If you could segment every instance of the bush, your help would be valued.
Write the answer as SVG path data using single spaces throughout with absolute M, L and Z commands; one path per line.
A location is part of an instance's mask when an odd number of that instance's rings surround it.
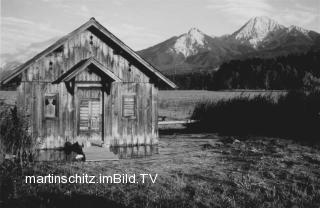
M 248 134 L 267 136 L 278 136 L 296 138 L 301 138 L 314 141 L 320 134 L 318 130 L 320 122 L 320 93 L 316 92 L 308 93 L 292 91 L 276 100 L 271 96 L 263 95 L 256 96 L 252 98 L 240 96 L 226 100 L 222 100 L 215 102 L 204 102 L 197 105 L 192 115 L 192 119 L 199 120 L 200 123 L 189 125 L 189 128 L 194 128 L 202 131 L 217 132 L 222 134 L 235 135 L 250 135 Z
M 2 156 L 5 154 L 13 156 L 21 163 L 23 161 L 27 161 L 32 156 L 35 151 L 36 145 L 36 141 L 32 139 L 28 131 L 28 121 L 23 116 L 19 114 L 16 107 L 6 110 L 0 113 L 0 140 L 1 146 L 0 153 Z

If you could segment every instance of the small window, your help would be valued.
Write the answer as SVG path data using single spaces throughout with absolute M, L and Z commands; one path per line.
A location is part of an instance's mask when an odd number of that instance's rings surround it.
M 136 96 L 134 95 L 124 95 L 123 98 L 123 117 L 130 117 L 132 118 L 136 116 Z
M 58 114 L 58 108 L 57 95 L 53 94 L 55 95 L 45 95 L 45 117 L 48 118 L 56 118 Z

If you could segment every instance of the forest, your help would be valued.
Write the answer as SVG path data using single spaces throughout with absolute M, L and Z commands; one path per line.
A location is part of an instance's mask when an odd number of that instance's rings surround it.
M 193 89 L 216 90 L 239 89 L 283 90 L 293 90 L 302 89 L 307 90 L 314 87 L 320 85 L 320 50 L 316 51 L 310 51 L 304 54 L 294 54 L 272 58 L 252 58 L 240 60 L 232 60 L 221 65 L 218 71 L 198 72 L 186 74 L 169 75 L 169 78 L 177 84 L 180 89 Z

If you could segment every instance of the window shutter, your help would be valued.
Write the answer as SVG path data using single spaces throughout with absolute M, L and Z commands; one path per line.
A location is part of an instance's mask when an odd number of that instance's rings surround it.
M 136 96 L 134 95 L 124 95 L 123 98 L 123 117 L 135 117 L 136 115 Z
M 87 100 L 81 100 L 80 103 L 80 130 L 86 131 L 89 130 L 89 101 Z
M 91 129 L 94 130 L 98 130 L 100 129 L 100 125 L 101 119 L 100 121 L 101 115 L 101 101 L 99 100 L 92 100 L 90 101 L 91 115 Z

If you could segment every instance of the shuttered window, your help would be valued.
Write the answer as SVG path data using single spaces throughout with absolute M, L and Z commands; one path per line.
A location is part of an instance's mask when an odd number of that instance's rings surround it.
M 80 130 L 87 131 L 89 130 L 89 100 L 81 100 L 80 103 Z
M 82 99 L 84 100 L 80 100 L 80 130 L 82 131 L 84 131 L 93 130 L 91 131 L 98 130 L 96 131 L 100 130 L 101 118 L 102 111 L 101 110 L 101 101 L 98 99 L 91 99 L 93 100 L 86 99 Z
M 56 118 L 58 115 L 58 104 L 57 95 L 55 94 L 49 94 L 45 95 L 45 108 L 44 106 L 45 113 L 45 117 L 48 118 Z
M 123 117 L 129 117 L 134 118 L 136 115 L 136 96 L 134 95 L 124 95 L 123 97 L 123 101 L 122 103 L 123 107 L 123 111 L 122 113 Z

